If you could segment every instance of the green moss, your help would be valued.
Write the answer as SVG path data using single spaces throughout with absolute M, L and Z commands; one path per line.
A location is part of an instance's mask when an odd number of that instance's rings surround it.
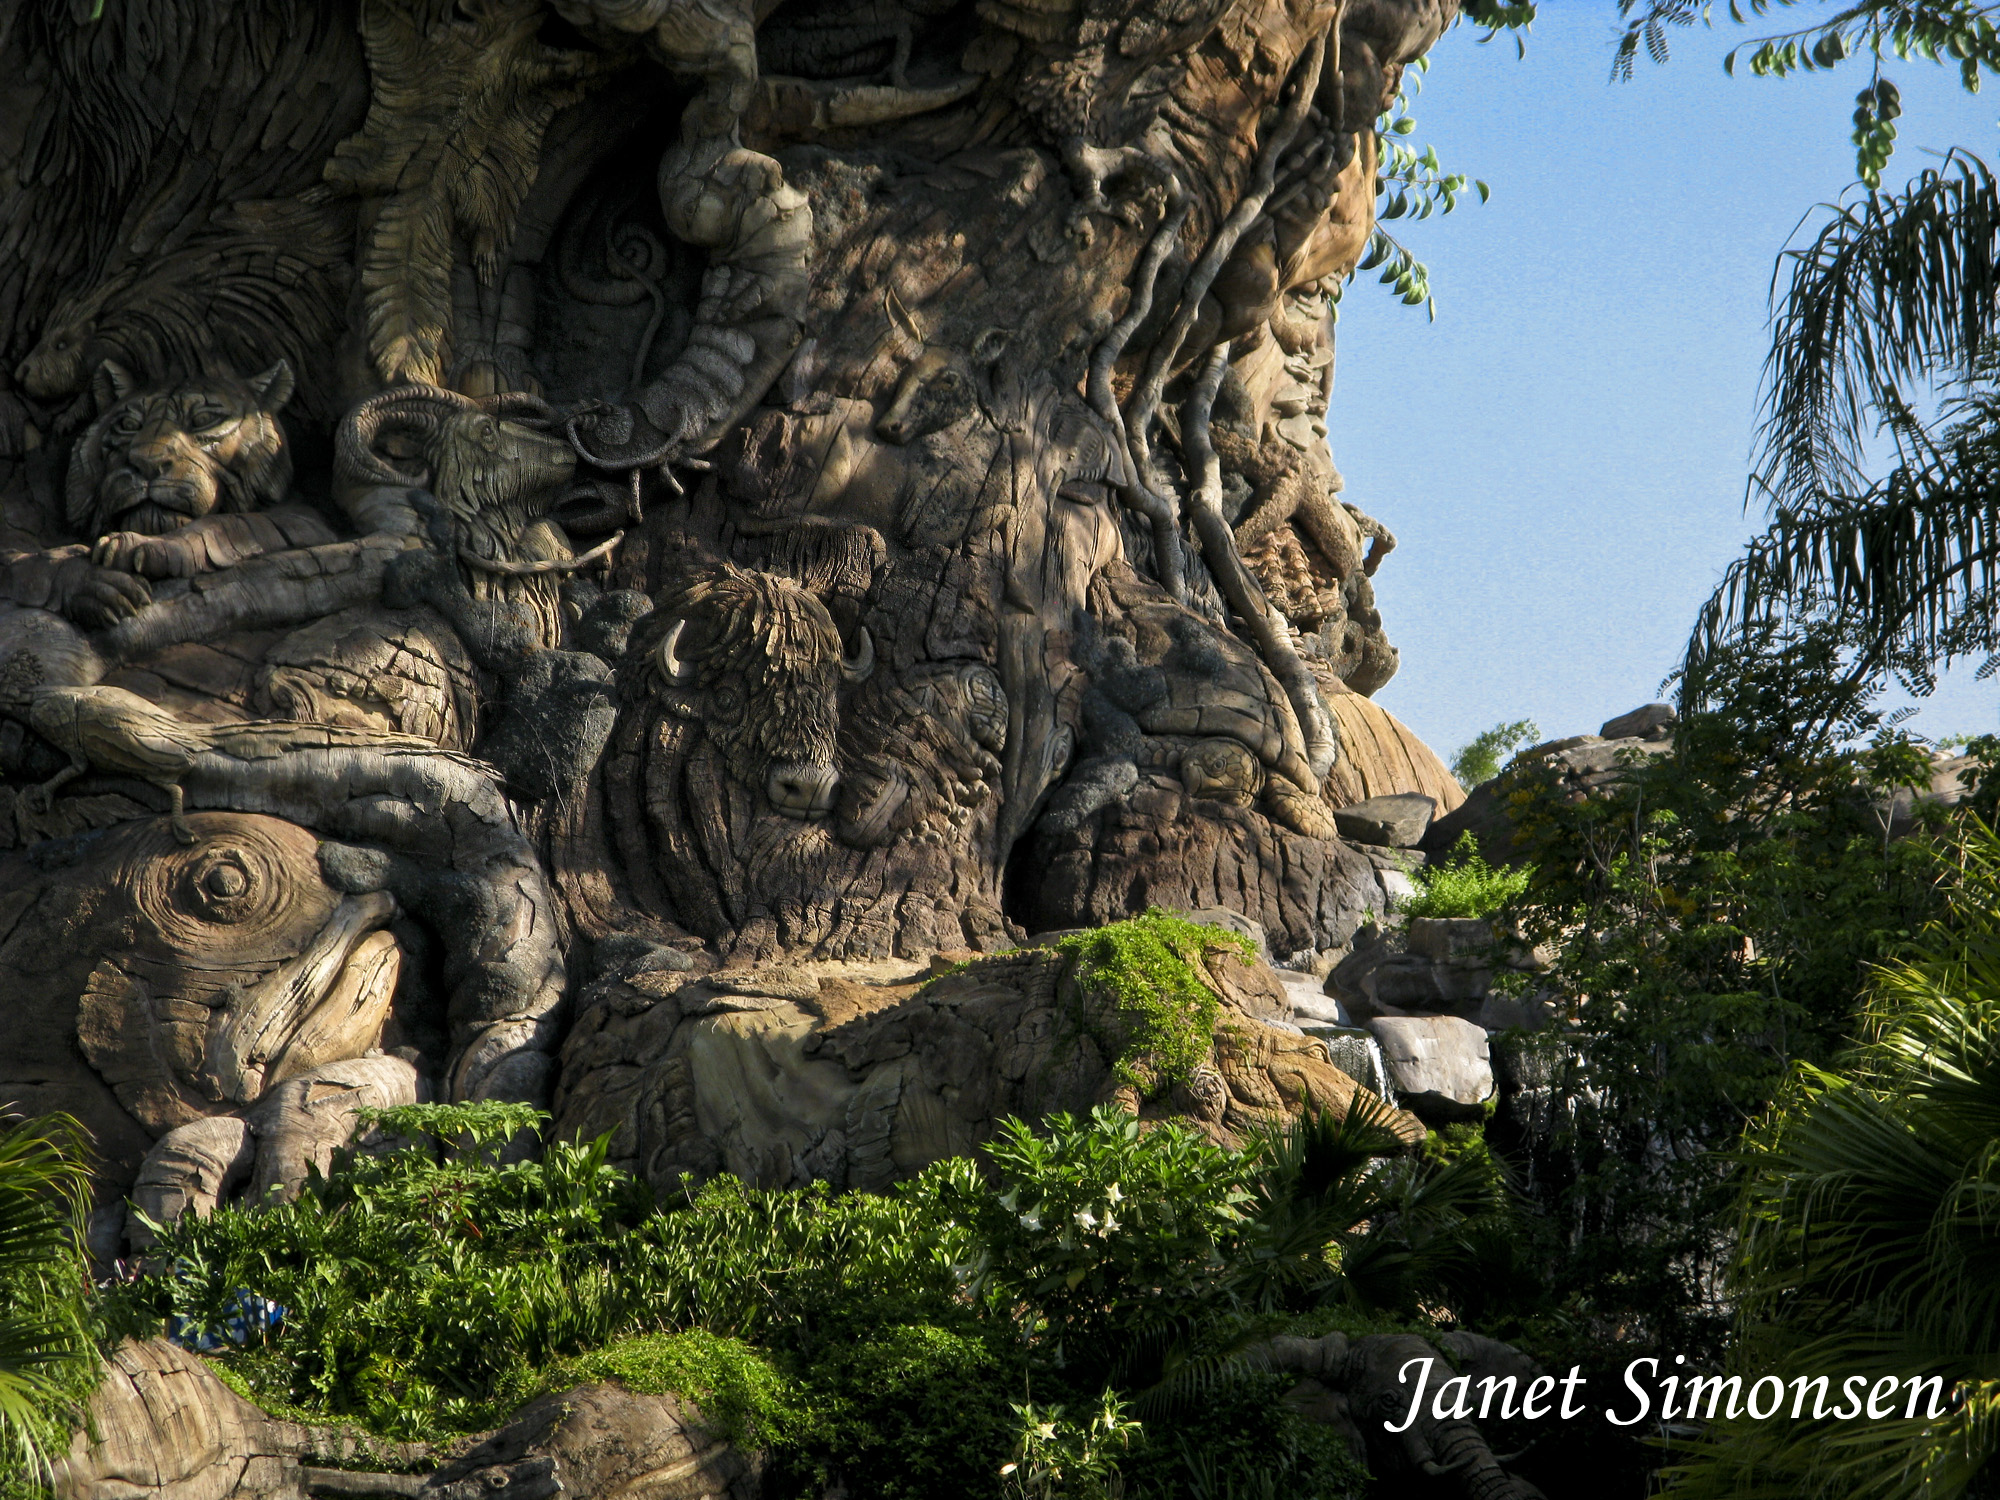
M 1494 914 L 1525 891 L 1531 877 L 1528 868 L 1491 867 L 1481 855 L 1477 841 L 1468 830 L 1460 838 L 1442 862 L 1420 870 L 1415 877 L 1417 893 L 1400 904 L 1398 915 L 1410 918 L 1486 918 Z
M 1156 907 L 1138 917 L 1060 939 L 1056 949 L 1077 961 L 1076 980 L 1081 987 L 1109 994 L 1131 1026 L 1116 1059 L 1115 1073 L 1123 1081 L 1138 1086 L 1186 1080 L 1210 1054 L 1221 1014 L 1220 1000 L 1205 978 L 1200 962 L 1204 949 L 1225 943 L 1236 947 L 1248 960 L 1256 957 L 1255 945 L 1242 934 L 1190 922 Z
M 648 1335 L 621 1340 L 550 1367 L 539 1382 L 543 1391 L 557 1391 L 592 1382 L 614 1380 L 638 1393 L 683 1396 L 695 1402 L 708 1422 L 729 1441 L 747 1447 L 765 1447 L 791 1439 L 805 1421 L 799 1387 L 759 1353 L 740 1340 L 698 1330 L 669 1335 Z

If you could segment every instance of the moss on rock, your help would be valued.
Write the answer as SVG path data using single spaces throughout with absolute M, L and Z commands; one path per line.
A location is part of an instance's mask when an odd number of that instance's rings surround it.
M 1118 1038 L 1097 1038 L 1114 1058 L 1114 1073 L 1121 1081 L 1150 1092 L 1189 1078 L 1211 1055 L 1223 1007 L 1203 965 L 1203 953 L 1218 946 L 1232 946 L 1251 962 L 1257 957 L 1254 943 L 1242 934 L 1189 921 L 1158 908 L 1150 908 L 1138 917 L 1061 938 L 1055 946 L 1075 963 L 1074 980 L 1082 991 L 1101 993 L 1113 1001 L 1124 1025 Z

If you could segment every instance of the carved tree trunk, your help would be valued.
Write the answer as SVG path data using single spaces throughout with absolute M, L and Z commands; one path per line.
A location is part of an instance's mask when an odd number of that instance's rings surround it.
M 256 1112 L 285 1079 L 377 1051 L 399 1058 L 398 1091 L 551 1101 L 581 986 L 638 961 L 712 971 L 999 951 L 1037 931 L 1108 921 L 1155 904 L 1252 916 L 1280 960 L 1340 949 L 1396 883 L 1404 856 L 1342 842 L 1331 811 L 1385 792 L 1461 796 L 1433 755 L 1367 699 L 1396 669 L 1369 582 L 1394 538 L 1343 499 L 1325 439 L 1334 354 L 1329 304 L 1372 232 L 1379 113 L 1458 11 L 1453 0 L 744 0 L 501 0 L 477 7 L 343 0 L 300 15 L 277 0 L 28 0 L 0 37 L 10 108 L 0 114 L 0 224 L 0 712 L 0 960 L 25 998 L 0 1024 L 0 1098 L 85 1109 L 107 1146 L 103 1243 L 142 1160 L 162 1201 L 211 1201 L 247 1171 L 244 1141 L 321 1128 Z M 290 927 L 241 916 L 265 897 L 305 903 Z

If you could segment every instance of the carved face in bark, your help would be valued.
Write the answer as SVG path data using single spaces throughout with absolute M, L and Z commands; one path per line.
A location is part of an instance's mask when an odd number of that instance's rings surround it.
M 164 389 L 141 391 L 122 368 L 108 360 L 100 369 L 98 393 L 104 409 L 75 445 L 67 485 L 67 520 L 81 535 L 94 538 L 117 530 L 160 535 L 217 512 L 247 512 L 283 498 L 291 479 L 291 463 L 276 414 L 292 392 L 292 375 L 284 361 L 248 380 L 221 378 L 193 380 Z

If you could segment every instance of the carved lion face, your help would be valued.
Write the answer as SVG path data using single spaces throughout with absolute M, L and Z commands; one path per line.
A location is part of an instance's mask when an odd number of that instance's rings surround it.
M 139 390 L 129 373 L 107 360 L 96 378 L 100 415 L 79 439 L 72 454 L 67 493 L 68 522 L 82 535 L 93 537 L 121 530 L 160 535 L 215 512 L 247 512 L 280 499 L 290 484 L 290 461 L 276 414 L 292 391 L 292 374 L 283 361 L 251 379 L 197 378 L 162 389 Z

